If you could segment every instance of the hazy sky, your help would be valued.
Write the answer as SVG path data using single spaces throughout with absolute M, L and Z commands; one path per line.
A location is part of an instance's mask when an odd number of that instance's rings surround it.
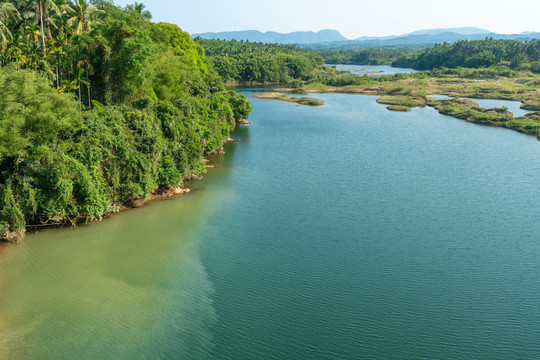
M 175 23 L 185 30 L 192 33 L 230 31 L 237 30 L 252 30 L 286 32 L 311 30 L 334 29 L 338 30 L 347 38 L 366 36 L 398 35 L 422 29 L 471 26 L 483 28 L 495 32 L 508 34 L 529 31 L 540 32 L 540 0 L 454 0 L 448 1 L 426 0 L 379 0 L 375 1 L 353 0 L 195 0 L 183 1 L 159 0 L 139 0 L 152 12 L 154 21 Z M 134 1 L 116 0 L 117 5 L 125 5 Z

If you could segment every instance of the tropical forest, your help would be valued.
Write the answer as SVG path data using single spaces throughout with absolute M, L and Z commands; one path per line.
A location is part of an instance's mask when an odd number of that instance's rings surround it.
M 108 1 L 38 1 L 0 2 L 0 237 L 12 240 L 21 240 L 27 225 L 43 226 L 68 224 L 97 219 L 137 200 L 181 185 L 188 178 L 205 170 L 204 155 L 221 151 L 237 120 L 248 116 L 251 108 L 246 98 L 226 89 L 221 78 L 210 68 L 203 49 L 176 25 L 152 22 L 150 13 L 140 4 L 119 7 Z

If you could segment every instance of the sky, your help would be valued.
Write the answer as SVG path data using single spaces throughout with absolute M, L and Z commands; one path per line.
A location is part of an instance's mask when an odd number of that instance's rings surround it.
M 246 30 L 274 31 L 284 33 L 296 31 L 318 31 L 324 29 L 336 29 L 347 38 L 352 39 L 364 36 L 376 36 L 399 35 L 422 29 L 462 27 L 477 27 L 499 33 L 512 34 L 527 31 L 540 32 L 540 0 L 454 0 L 448 1 L 426 0 L 379 0 L 375 1 L 357 0 L 272 0 L 263 1 L 251 0 L 192 0 L 188 1 L 156 0 L 140 0 L 152 14 L 154 22 L 167 22 L 176 24 L 189 33 L 216 32 Z M 118 5 L 130 4 L 135 1 L 115 0 Z

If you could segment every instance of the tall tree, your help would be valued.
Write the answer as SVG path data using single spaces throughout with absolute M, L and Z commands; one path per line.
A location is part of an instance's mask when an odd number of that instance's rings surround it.
M 145 5 L 144 4 L 135 2 L 133 5 L 127 5 L 127 10 L 136 14 L 143 18 L 150 20 L 151 20 L 152 16 L 150 11 L 146 10 L 143 9 L 145 9 Z
M 45 48 L 46 47 L 45 32 L 46 29 L 50 24 L 55 25 L 50 12 L 53 11 L 57 16 L 61 16 L 65 7 L 59 5 L 53 0 L 35 0 L 35 15 L 40 25 L 40 29 L 42 41 L 42 47 Z
M 0 2 L 0 40 L 3 50 L 5 50 L 8 40 L 12 38 L 12 34 L 8 26 L 8 21 L 11 19 L 20 19 L 20 15 L 16 7 L 12 3 L 8 2 Z
M 68 19 L 67 24 L 75 29 L 75 34 L 80 34 L 83 32 L 89 31 L 90 27 L 93 22 L 92 19 L 95 15 L 100 13 L 104 13 L 104 11 L 99 9 L 95 6 L 91 5 L 85 0 L 75 0 L 73 6 L 72 10 L 74 15 Z
M 85 70 L 79 67 L 77 67 L 74 71 L 74 78 L 72 82 L 73 83 L 75 84 L 76 88 L 77 90 L 78 88 L 79 108 L 80 112 L 82 112 L 82 104 L 81 89 L 81 85 L 84 84 L 88 87 L 90 83 L 88 79 L 83 76 L 85 71 Z
M 31 24 L 27 26 L 26 27 L 27 34 L 27 38 L 30 42 L 32 39 L 35 43 L 39 43 L 39 39 L 41 35 L 39 26 L 35 24 Z

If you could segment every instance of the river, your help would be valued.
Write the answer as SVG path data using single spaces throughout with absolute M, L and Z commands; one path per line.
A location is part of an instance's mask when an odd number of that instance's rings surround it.
M 288 359 L 540 359 L 540 238 L 539 205 L 540 145 L 536 138 L 501 128 L 485 127 L 442 115 L 430 108 L 416 108 L 408 113 L 391 112 L 375 101 L 376 97 L 338 94 L 315 94 L 327 104 L 321 107 L 304 107 L 290 103 L 253 98 L 252 125 L 239 128 L 233 135 L 241 141 L 226 145 L 227 154 L 211 158 L 214 165 L 202 181 L 190 183 L 193 193 L 113 215 L 105 220 L 71 229 L 49 230 L 29 235 L 22 244 L 3 247 L 0 252 L 0 359 Z
M 353 74 L 360 75 L 358 76 L 367 75 L 373 76 L 388 75 L 392 75 L 400 73 L 414 73 L 419 71 L 413 69 L 407 68 L 401 68 L 382 65 L 332 65 L 337 67 L 335 69 L 349 71 Z

